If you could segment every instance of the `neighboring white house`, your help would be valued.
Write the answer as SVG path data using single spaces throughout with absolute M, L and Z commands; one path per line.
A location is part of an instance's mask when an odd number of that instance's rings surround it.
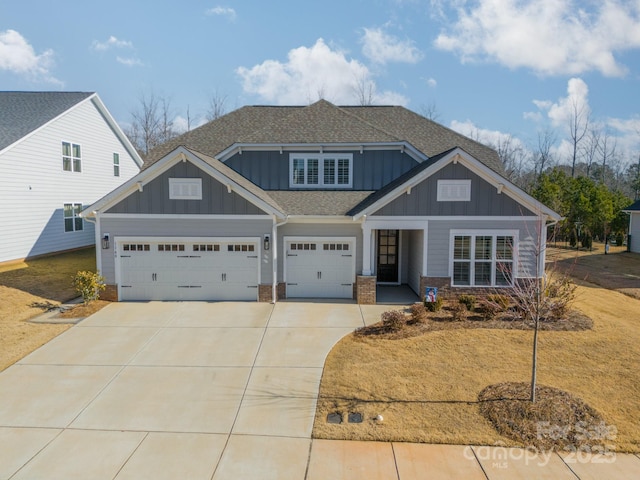
M 629 246 L 629 251 L 637 253 L 640 253 L 640 199 L 622 211 L 630 215 L 629 232 L 628 244 Z
M 96 241 L 94 225 L 78 216 L 83 207 L 92 203 L 138 173 L 143 161 L 95 92 L 0 92 L 0 209 L 0 263 L 92 245 Z

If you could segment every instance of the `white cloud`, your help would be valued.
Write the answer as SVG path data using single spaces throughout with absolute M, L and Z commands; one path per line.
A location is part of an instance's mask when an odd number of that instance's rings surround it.
M 267 60 L 250 68 L 238 67 L 235 72 L 242 78 L 244 92 L 257 95 L 267 102 L 279 104 L 307 104 L 320 98 L 339 104 L 358 104 L 359 90 L 364 89 L 371 94 L 374 104 L 398 104 L 405 105 L 409 102 L 403 95 L 390 91 L 378 92 L 371 72 L 365 65 L 353 59 L 349 60 L 343 52 L 331 49 L 321 38 L 311 47 L 299 47 L 289 51 L 287 61 L 283 63 L 276 60 Z
M 185 133 L 189 128 L 192 130 L 201 126 L 207 122 L 206 118 L 202 117 L 188 119 L 178 114 L 173 120 L 172 125 L 174 130 L 179 134 Z
M 105 51 L 111 48 L 133 48 L 132 42 L 124 40 L 119 39 L 114 36 L 110 36 L 105 42 L 101 42 L 94 40 L 92 44 L 92 48 L 97 51 Z
M 437 82 L 434 78 L 430 78 L 426 80 L 427 85 L 432 88 L 434 88 L 437 86 Z
M 640 48 L 640 1 L 608 0 L 586 2 L 578 0 L 482 0 L 472 1 L 459 0 L 453 4 L 458 19 L 437 37 L 435 44 L 438 48 L 459 54 L 463 62 L 481 60 L 496 62 L 511 68 L 528 68 L 542 75 L 578 74 L 589 71 L 596 70 L 607 76 L 622 76 L 626 71 L 625 66 L 618 63 L 614 55 L 625 51 Z
M 455 131 L 487 145 L 502 145 L 506 142 L 510 142 L 512 147 L 526 148 L 525 144 L 519 139 L 507 133 L 495 130 L 484 129 L 476 126 L 472 121 L 468 120 L 463 122 L 454 120 L 450 124 L 450 128 Z
M 136 58 L 128 57 L 130 58 L 128 58 L 117 56 L 116 61 L 126 66 L 132 67 L 137 66 L 142 66 L 144 65 L 142 61 Z
M 422 59 L 423 55 L 415 46 L 413 41 L 407 40 L 402 41 L 380 29 L 371 29 L 365 28 L 361 41 L 363 45 L 362 51 L 365 56 L 375 63 L 384 64 L 391 62 L 416 63 Z
M 53 58 L 54 52 L 50 49 L 45 51 L 39 55 L 35 53 L 34 49 L 20 33 L 10 29 L 5 31 L 0 31 L 0 70 L 6 70 L 21 75 L 25 75 L 35 81 L 42 81 L 61 85 L 62 83 L 50 74 L 50 69 L 53 65 Z
M 524 117 L 536 120 L 542 120 L 542 114 L 546 115 L 554 126 L 568 126 L 576 111 L 582 112 L 584 116 L 588 116 L 590 112 L 588 97 L 588 86 L 581 78 L 572 78 L 568 81 L 567 88 L 567 96 L 559 99 L 555 102 L 548 100 L 533 100 L 533 102 L 538 108 L 539 112 L 525 112 Z
M 216 6 L 205 11 L 205 15 L 225 16 L 231 21 L 235 21 L 237 16 L 236 11 L 232 8 L 228 7 Z

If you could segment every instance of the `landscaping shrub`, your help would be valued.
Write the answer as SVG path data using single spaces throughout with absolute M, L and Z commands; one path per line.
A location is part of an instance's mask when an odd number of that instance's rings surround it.
M 424 306 L 428 311 L 433 312 L 437 312 L 441 310 L 442 308 L 443 302 L 442 297 L 438 296 L 435 302 L 424 302 Z
M 486 299 L 480 301 L 479 308 L 478 309 L 484 320 L 488 321 L 493 320 L 499 315 L 497 314 L 504 312 L 500 305 L 491 301 Z
M 406 324 L 406 318 L 404 312 L 396 310 L 389 311 L 383 312 L 381 316 L 382 322 L 385 328 L 392 332 L 396 332 L 402 329 Z
M 76 291 L 83 299 L 84 304 L 86 305 L 92 301 L 98 299 L 100 290 L 105 290 L 105 279 L 101 276 L 94 272 L 88 271 L 78 271 L 73 279 L 73 285 Z
M 510 299 L 509 296 L 500 294 L 491 294 L 486 297 L 486 301 L 496 305 L 500 310 L 498 311 L 502 312 L 506 311 L 509 307 L 510 303 Z
M 468 311 L 465 305 L 461 303 L 457 303 L 452 306 L 451 310 L 452 320 L 455 321 L 463 321 L 467 319 Z
M 421 303 L 415 303 L 410 307 L 412 321 L 415 323 L 424 323 L 427 319 L 426 310 L 425 306 Z
M 458 296 L 458 301 L 459 303 L 464 305 L 468 311 L 472 312 L 475 310 L 476 298 L 474 295 L 463 295 L 465 294 Z

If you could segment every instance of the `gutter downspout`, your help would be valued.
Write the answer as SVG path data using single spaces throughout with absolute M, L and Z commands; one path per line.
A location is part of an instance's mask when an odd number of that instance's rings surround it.
M 283 222 L 277 223 L 275 214 L 273 217 L 272 238 L 272 302 L 270 303 L 275 304 L 277 301 L 277 279 L 278 257 L 278 253 L 277 228 L 287 223 L 289 219 L 289 214 L 285 218 Z

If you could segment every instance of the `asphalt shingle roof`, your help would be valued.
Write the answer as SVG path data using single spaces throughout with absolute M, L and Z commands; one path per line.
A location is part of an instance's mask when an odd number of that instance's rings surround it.
M 16 92 L 6 91 L 0 93 L 0 149 L 3 149 L 19 140 L 93 94 L 93 92 Z
M 285 212 L 290 215 L 319 215 L 344 216 L 355 205 L 360 203 L 374 192 L 370 191 L 315 191 L 267 191 L 268 195 L 272 197 L 277 203 L 283 207 Z
M 640 211 L 640 200 L 638 200 L 631 205 L 623 209 L 623 210 L 628 211 Z

